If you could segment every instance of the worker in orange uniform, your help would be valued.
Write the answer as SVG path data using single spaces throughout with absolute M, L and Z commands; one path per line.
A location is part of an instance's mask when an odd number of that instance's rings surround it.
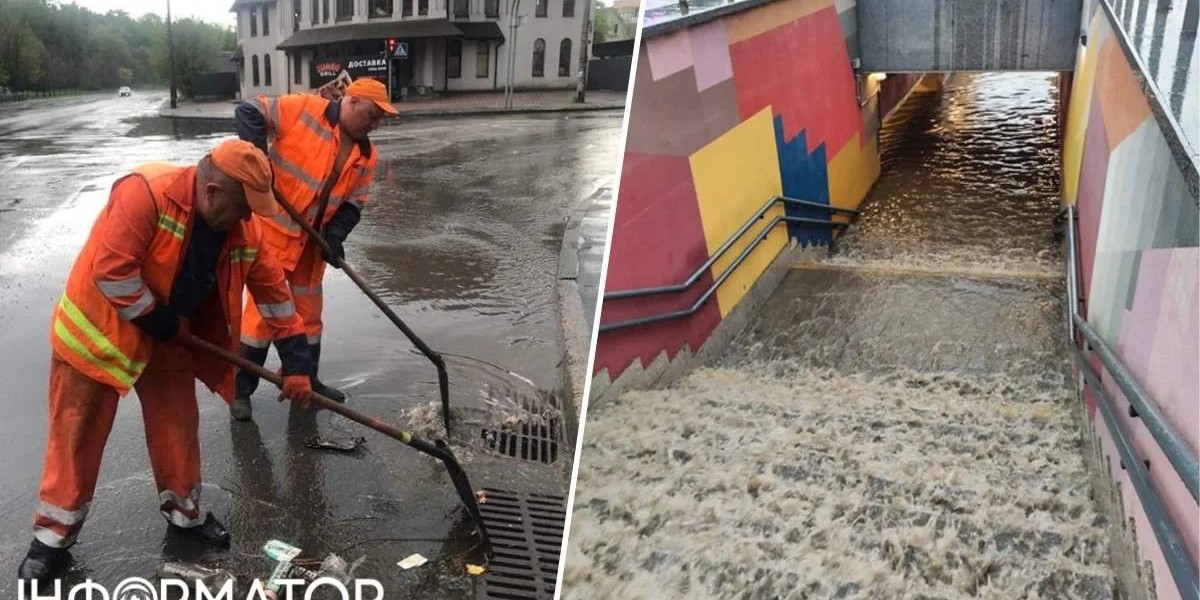
M 265 246 L 283 266 L 304 323 L 313 358 L 314 372 L 319 369 L 322 328 L 322 283 L 326 262 L 338 268 L 344 257 L 343 242 L 359 221 L 375 174 L 377 156 L 368 136 L 386 115 L 398 114 L 388 100 L 385 86 L 377 80 L 366 78 L 351 82 L 340 99 L 330 100 L 315 94 L 294 94 L 277 97 L 260 96 L 239 105 L 234 114 L 238 136 L 252 143 L 269 156 L 275 176 L 274 189 L 280 201 L 289 203 L 319 231 L 334 252 L 328 257 L 287 214 L 256 218 L 262 224 Z M 272 339 L 255 305 L 248 303 L 241 331 L 241 356 L 261 366 L 265 362 Z M 237 374 L 236 397 L 230 408 L 234 420 L 247 421 L 252 418 L 251 394 L 257 389 L 259 377 L 245 369 Z M 336 401 L 345 402 L 345 394 L 322 383 L 314 373 L 312 390 Z
M 210 355 L 192 353 L 181 341 L 191 334 L 233 351 L 238 345 L 231 334 L 240 328 L 244 287 L 248 288 L 282 354 L 283 398 L 305 403 L 311 399 L 311 359 L 303 326 L 281 268 L 270 253 L 261 252 L 261 234 L 250 213 L 269 217 L 280 210 L 270 189 L 270 164 L 256 148 L 242 140 L 227 140 L 193 166 L 183 167 L 157 163 L 142 166 L 113 184 L 111 193 L 70 273 L 66 288 L 53 313 L 49 394 L 49 437 L 31 548 L 18 570 L 21 581 L 56 579 L 70 563 L 69 547 L 74 543 L 88 513 L 97 482 L 102 455 L 121 397 L 135 388 L 141 403 L 150 459 L 159 494 L 160 510 L 173 532 L 217 546 L 228 546 L 230 536 L 221 524 L 199 504 L 201 479 L 195 378 L 230 402 L 234 396 L 234 367 Z

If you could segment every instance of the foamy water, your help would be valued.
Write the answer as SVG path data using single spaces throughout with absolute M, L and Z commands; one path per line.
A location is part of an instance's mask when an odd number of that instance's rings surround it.
M 1053 157 L 1056 104 L 1051 77 L 1036 75 L 975 75 L 959 77 L 942 98 L 909 109 L 909 119 L 885 132 L 886 167 L 859 220 L 827 261 L 792 270 L 723 357 L 664 390 L 628 392 L 588 414 L 563 584 L 565 599 L 634 598 L 1111 599 L 1116 585 L 1108 563 L 1106 520 L 1093 501 L 1064 341 L 1061 264 L 1053 232 L 1057 170 Z

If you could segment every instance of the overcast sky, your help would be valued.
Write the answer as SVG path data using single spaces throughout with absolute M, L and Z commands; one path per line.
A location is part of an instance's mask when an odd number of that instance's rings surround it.
M 189 17 L 232 27 L 235 23 L 233 13 L 227 12 L 234 0 L 171 0 L 172 17 L 177 19 Z M 94 12 L 101 13 L 116 9 L 124 10 L 136 18 L 148 12 L 153 12 L 165 18 L 167 4 L 166 0 L 74 0 L 75 3 Z M 68 0 L 61 4 L 70 4 Z

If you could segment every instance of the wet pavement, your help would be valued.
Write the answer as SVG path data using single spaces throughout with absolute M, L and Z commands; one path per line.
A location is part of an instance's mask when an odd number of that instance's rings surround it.
M 381 155 L 377 184 L 364 220 L 347 242 L 347 259 L 427 343 L 447 356 L 456 424 L 452 442 L 474 486 L 565 496 L 571 458 L 566 447 L 550 465 L 498 456 L 484 447 L 482 428 L 501 428 L 506 417 L 530 418 L 529 411 L 554 415 L 560 402 L 560 325 L 555 288 L 564 224 L 569 211 L 611 181 L 621 126 L 620 113 L 592 113 L 577 116 L 429 119 L 391 124 L 373 135 Z M 305 413 L 277 403 L 265 385 L 255 397 L 255 424 L 234 424 L 221 400 L 199 389 L 205 504 L 231 529 L 235 545 L 230 553 L 206 553 L 168 540 L 156 503 L 135 396 L 123 399 L 107 449 L 92 513 L 76 547 L 72 581 L 87 577 L 112 584 L 131 576 L 152 577 L 163 560 L 178 558 L 227 567 L 245 577 L 265 577 L 271 569 L 259 549 L 271 537 L 289 541 L 317 560 L 334 551 L 350 561 L 367 556 L 357 575 L 381 579 L 392 598 L 472 598 L 481 595 L 482 580 L 464 576 L 463 560 L 472 542 L 459 502 L 440 463 L 334 415 Z M 228 124 L 162 119 L 155 114 L 164 97 L 145 94 L 123 99 L 100 96 L 7 105 L 0 119 L 0 170 L 7 182 L 0 194 L 0 339 L 7 356 L 0 369 L 7 391 L 0 399 L 0 439 L 0 566 L 14 570 L 28 545 L 45 440 L 49 316 L 76 253 L 117 174 L 146 161 L 193 162 L 228 133 Z M 351 406 L 422 435 L 441 436 L 435 370 L 341 273 L 326 275 L 322 380 L 351 394 Z M 365 435 L 367 443 L 356 455 L 310 450 L 304 443 L 314 434 L 330 437 Z M 432 561 L 408 572 L 395 563 L 418 551 Z M 15 597 L 15 577 L 0 578 L 0 597 Z
M 563 599 L 736 597 L 889 598 L 1072 598 L 1106 600 L 1115 596 L 1103 509 L 1093 501 L 1065 344 L 1062 269 L 1052 220 L 1057 208 L 1057 101 L 1053 74 L 959 74 L 941 94 L 918 94 L 883 131 L 884 168 L 858 219 L 827 261 L 795 266 L 722 357 L 665 390 L 631 391 L 590 413 L 580 461 Z

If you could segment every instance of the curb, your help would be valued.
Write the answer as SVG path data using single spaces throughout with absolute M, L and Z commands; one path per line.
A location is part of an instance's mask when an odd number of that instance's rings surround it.
M 431 117 L 474 116 L 503 114 L 508 115 L 551 113 L 586 112 L 592 112 L 618 110 L 624 110 L 625 104 L 614 104 L 612 105 L 594 105 L 555 107 L 517 108 L 510 109 L 498 108 L 485 108 L 465 110 L 423 110 L 401 111 L 397 118 L 410 117 L 426 118 Z M 159 109 L 158 116 L 164 118 L 187 120 L 220 121 L 234 121 L 231 108 L 229 116 L 219 116 L 171 113 L 169 109 Z

